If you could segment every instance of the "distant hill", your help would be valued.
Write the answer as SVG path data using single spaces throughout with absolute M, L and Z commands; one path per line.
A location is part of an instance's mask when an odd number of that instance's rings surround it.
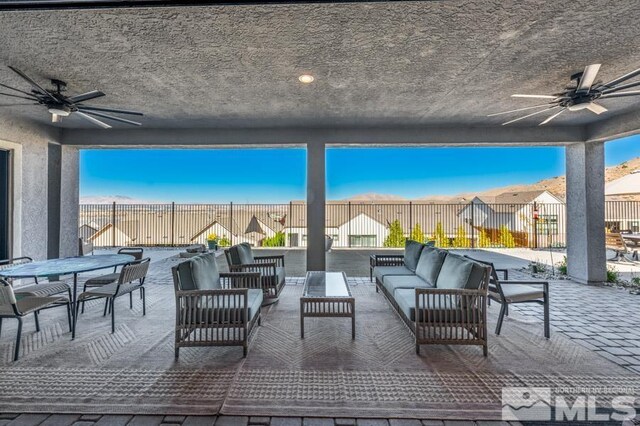
M 114 202 L 118 204 L 154 204 L 161 203 L 163 202 L 151 200 L 136 199 L 131 197 L 120 195 L 114 195 L 112 196 L 80 196 L 80 204 L 110 204 Z
M 342 200 L 340 201 L 408 201 L 407 199 L 401 196 L 386 194 L 368 193 L 363 194 L 359 194 Z

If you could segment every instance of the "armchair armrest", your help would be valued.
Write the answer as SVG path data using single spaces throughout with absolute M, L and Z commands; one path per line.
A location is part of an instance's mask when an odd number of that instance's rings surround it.
M 513 285 L 511 284 L 520 285 L 541 285 L 543 286 L 543 290 L 547 295 L 549 292 L 549 285 L 548 281 L 538 281 L 516 280 L 510 280 L 508 281 L 500 281 L 500 285 Z
M 508 276 L 509 276 L 508 269 L 494 268 L 495 272 L 497 273 L 501 273 L 503 274 L 503 278 L 504 280 L 508 280 L 509 279 Z
M 370 265 L 372 268 L 378 266 L 400 266 L 404 265 L 404 255 L 384 254 L 374 254 L 370 256 Z
M 224 322 L 228 324 L 244 324 L 248 315 L 248 288 L 237 288 L 235 289 L 193 290 L 184 290 L 176 291 L 176 324 L 178 328 L 201 327 L 206 328 L 210 326 Z M 238 314 L 238 310 L 245 311 L 242 315 Z
M 284 255 L 266 255 L 262 256 L 254 256 L 254 259 L 255 263 L 275 263 L 276 267 L 283 267 L 285 266 L 284 261 Z
M 428 323 L 433 324 L 486 322 L 487 291 L 485 288 L 475 289 L 447 289 L 425 288 L 418 288 L 415 290 L 416 322 L 424 325 Z
M 221 273 L 220 278 L 225 288 L 238 289 L 250 289 L 262 289 L 261 274 L 258 272 L 232 272 L 230 273 Z
M 276 276 L 276 263 L 253 263 L 251 264 L 231 265 L 229 268 L 231 272 L 256 272 L 263 276 Z

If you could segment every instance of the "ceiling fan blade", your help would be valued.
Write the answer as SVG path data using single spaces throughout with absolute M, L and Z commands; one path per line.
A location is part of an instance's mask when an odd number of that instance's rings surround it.
M 589 91 L 594 82 L 600 68 L 602 64 L 593 64 L 585 67 L 585 69 L 582 75 L 577 87 L 576 92 L 580 93 L 584 93 Z
M 9 66 L 10 69 L 16 73 L 30 84 L 33 88 L 37 89 L 42 94 L 47 96 L 53 100 L 57 102 L 59 102 L 57 98 L 56 98 L 50 93 L 36 82 L 21 71 L 18 69 L 11 66 Z
M 514 94 L 510 96 L 512 97 L 519 98 L 531 98 L 550 99 L 556 99 L 560 98 L 558 96 L 548 95 L 538 95 L 518 94 Z
M 117 117 L 102 113 L 90 111 L 85 111 L 86 114 L 88 114 L 100 117 L 111 120 L 138 126 L 141 126 L 141 123 Z
M 73 96 L 67 98 L 67 101 L 69 101 L 72 103 L 77 103 L 92 99 L 93 99 L 104 96 L 106 95 L 103 92 L 96 90 L 82 94 Z
M 607 83 L 602 86 L 606 87 L 610 87 L 608 88 L 615 86 L 620 83 L 634 77 L 638 75 L 640 75 L 640 69 L 636 69 L 636 70 L 630 72 Z
M 40 104 L 34 103 L 16 103 L 12 104 L 0 104 L 0 107 L 20 106 L 25 106 L 38 105 Z
M 640 85 L 640 81 L 637 82 L 629 83 L 622 85 L 609 88 L 606 89 L 601 92 L 604 94 L 611 93 L 630 88 L 635 87 Z
M 109 108 L 96 107 L 83 105 L 77 105 L 78 109 L 82 110 L 93 111 L 98 111 L 116 113 L 133 115 L 142 116 L 145 114 L 138 112 L 134 111 L 124 110 Z
M 559 106 L 554 106 L 549 108 L 526 115 L 522 117 L 517 118 L 504 123 L 502 123 L 502 125 L 506 125 L 525 119 L 535 115 L 550 111 L 554 109 L 559 108 Z
M 76 114 L 85 119 L 105 129 L 109 129 L 113 127 L 95 118 L 80 111 L 76 111 L 72 114 Z
M 29 97 L 17 95 L 6 93 L 0 92 L 0 95 L 12 97 L 21 99 L 25 99 L 38 102 L 38 99 L 34 97 Z
M 554 119 L 566 110 L 566 108 L 563 108 L 558 112 L 552 115 L 540 123 L 539 126 L 544 125 L 548 123 Z
M 599 115 L 600 114 L 605 112 L 608 111 L 606 108 L 594 102 L 591 102 L 587 107 L 587 109 L 594 113 Z
M 487 115 L 487 117 L 491 117 L 501 115 L 522 111 L 538 108 L 544 107 L 548 107 L 551 105 L 548 103 L 544 104 L 541 104 L 533 106 L 516 109 L 497 113 L 495 113 Z
M 24 91 L 19 89 L 14 88 L 10 86 L 0 83 L 0 86 L 17 92 L 33 97 L 33 94 L 29 92 Z
M 635 96 L 640 95 L 640 89 L 635 91 L 619 92 L 604 94 L 599 98 L 604 99 L 619 97 Z

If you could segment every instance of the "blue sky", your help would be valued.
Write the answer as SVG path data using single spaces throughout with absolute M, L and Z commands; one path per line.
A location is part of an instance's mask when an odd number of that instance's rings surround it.
M 305 199 L 306 151 L 301 148 L 294 149 L 142 150 L 82 150 L 80 156 L 81 196 L 112 196 L 117 195 L 153 201 L 200 202 L 276 203 Z M 371 192 L 415 198 L 431 195 L 452 195 L 462 192 L 482 191 L 493 187 L 535 182 L 542 179 L 564 174 L 564 149 L 559 147 L 523 148 L 504 147 L 500 148 L 334 148 L 327 151 L 327 195 L 329 199 L 342 199 L 358 194 Z M 617 164 L 640 155 L 640 135 L 606 143 L 605 148 L 607 166 Z

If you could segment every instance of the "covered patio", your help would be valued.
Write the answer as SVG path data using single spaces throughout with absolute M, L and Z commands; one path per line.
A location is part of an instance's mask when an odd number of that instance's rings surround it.
M 640 109 L 634 97 L 600 101 L 609 111 L 597 115 L 588 110 L 570 111 L 543 125 L 538 115 L 503 126 L 506 117 L 486 115 L 536 105 L 538 101 L 509 98 L 514 93 L 554 93 L 569 84 L 571 75 L 594 63 L 602 63 L 599 78 L 606 82 L 639 68 L 640 7 L 634 2 L 580 1 L 326 2 L 231 3 L 135 2 L 131 6 L 78 0 L 54 3 L 8 1 L 0 3 L 0 82 L 15 87 L 25 84 L 8 66 L 20 68 L 38 80 L 64 79 L 73 95 L 100 88 L 108 95 L 94 104 L 144 112 L 140 127 L 99 128 L 73 114 L 56 122 L 42 106 L 20 105 L 0 107 L 0 148 L 5 160 L 3 251 L 6 258 L 26 256 L 39 260 L 78 255 L 80 149 L 305 147 L 307 151 L 306 250 L 288 251 L 287 283 L 279 302 L 266 307 L 246 360 L 234 347 L 186 348 L 178 361 L 173 356 L 174 295 L 170 269 L 180 260 L 171 253 L 153 255 L 147 282 L 147 315 L 142 316 L 142 302 L 134 296 L 131 309 L 122 304 L 114 333 L 99 301 L 90 301 L 78 327 L 78 337 L 71 342 L 63 311 L 56 309 L 41 312 L 42 330 L 35 333 L 32 320 L 26 321 L 20 360 L 11 361 L 16 325 L 5 319 L 0 338 L 0 412 L 12 413 L 9 424 L 41 424 L 48 417 L 18 417 L 18 413 L 75 414 L 58 424 L 101 421 L 98 415 L 123 415 L 101 424 L 124 424 L 141 414 L 140 422 L 193 424 L 184 416 L 204 416 L 192 422 L 235 424 L 322 424 L 321 418 L 340 424 L 387 424 L 387 419 L 430 420 L 501 420 L 503 388 L 600 389 L 605 404 L 608 389 L 625 389 L 638 407 L 640 362 L 637 302 L 613 289 L 597 286 L 606 280 L 604 166 L 604 142 L 640 133 Z M 368 251 L 325 252 L 326 196 L 325 155 L 328 147 L 357 146 L 564 146 L 566 150 L 567 265 L 570 279 L 551 283 L 552 335 L 545 340 L 537 309 L 514 309 L 499 336 L 489 333 L 489 357 L 475 347 L 433 345 L 416 356 L 410 333 L 368 279 Z M 298 310 L 304 271 L 345 270 L 357 304 L 356 339 L 351 341 L 347 320 L 311 319 L 307 337 L 300 339 Z M 512 270 L 517 278 L 519 261 L 477 249 L 470 253 Z M 489 331 L 495 327 L 499 305 L 488 307 Z

